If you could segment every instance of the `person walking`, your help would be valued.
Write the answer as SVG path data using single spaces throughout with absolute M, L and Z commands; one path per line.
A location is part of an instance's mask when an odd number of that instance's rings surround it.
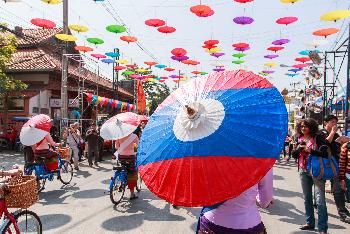
M 247 190 L 237 197 L 233 198 L 221 203 L 208 207 L 203 208 L 198 221 L 197 234 L 216 233 L 221 233 L 234 234 L 238 233 L 261 234 L 267 233 L 259 212 L 258 207 L 267 208 L 272 203 L 273 197 L 273 173 L 271 168 L 270 171 L 255 185 Z
M 115 147 L 117 150 L 115 154 L 122 165 L 125 165 L 127 169 L 127 179 L 128 187 L 130 191 L 130 200 L 132 200 L 138 198 L 135 194 L 134 190 L 137 185 L 138 174 L 135 163 L 136 161 L 136 154 L 137 150 L 135 150 L 138 144 L 139 140 L 138 136 L 133 133 L 125 137 L 115 141 Z
M 72 151 L 72 155 L 71 160 L 73 159 L 74 165 L 75 170 L 79 170 L 78 164 L 79 162 L 79 144 L 81 139 L 80 134 L 77 128 L 80 125 L 72 124 L 71 124 L 69 129 L 68 131 L 67 142 Z
M 99 156 L 99 137 L 95 123 L 91 123 L 90 127 L 86 133 L 85 141 L 87 142 L 88 146 L 88 158 L 89 166 L 92 167 L 93 163 L 92 164 L 93 157 L 94 159 L 94 165 L 97 166 L 98 166 Z
M 315 186 L 316 199 L 318 216 L 318 230 L 320 234 L 324 234 L 327 233 L 328 227 L 328 216 L 325 195 L 325 180 L 312 177 L 307 170 L 307 166 L 308 158 L 310 155 L 327 158 L 328 156 L 328 143 L 322 134 L 318 134 L 318 123 L 314 119 L 308 118 L 310 119 L 302 119 L 296 126 L 296 132 L 298 136 L 298 143 L 296 148 L 294 154 L 298 155 L 298 167 L 299 173 L 303 194 L 306 219 L 306 224 L 300 227 L 301 230 L 315 230 L 315 220 L 313 202 L 313 195 L 312 190 L 314 184 Z
M 324 129 L 321 130 L 321 132 L 328 142 L 332 155 L 336 160 L 339 164 L 340 152 L 340 144 L 335 140 L 340 136 L 337 132 L 338 128 L 337 129 L 338 118 L 334 115 L 329 115 L 324 118 Z M 345 205 L 345 196 L 344 191 L 341 189 L 339 177 L 331 180 L 331 185 L 332 191 L 339 216 L 339 219 L 343 222 L 350 223 L 350 213 L 347 209 Z

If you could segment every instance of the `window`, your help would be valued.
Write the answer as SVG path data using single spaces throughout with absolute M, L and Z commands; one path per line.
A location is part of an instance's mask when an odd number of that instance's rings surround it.
M 9 97 L 8 104 L 8 110 L 11 111 L 24 111 L 24 98 L 22 97 Z M 1 98 L 0 103 L 0 110 L 3 110 L 4 106 L 3 105 L 3 101 Z

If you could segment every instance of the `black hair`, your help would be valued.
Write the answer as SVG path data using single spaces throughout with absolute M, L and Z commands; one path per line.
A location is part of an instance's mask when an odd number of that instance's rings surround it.
M 328 115 L 324 117 L 324 122 L 328 122 L 334 119 L 338 122 L 338 117 L 334 115 Z
M 310 135 L 313 137 L 315 137 L 319 129 L 318 128 L 318 124 L 316 120 L 311 118 L 306 118 L 308 119 L 303 119 L 298 122 L 296 126 L 296 132 L 299 137 L 303 136 L 303 133 L 301 131 L 301 125 L 302 123 L 309 128 L 310 132 Z

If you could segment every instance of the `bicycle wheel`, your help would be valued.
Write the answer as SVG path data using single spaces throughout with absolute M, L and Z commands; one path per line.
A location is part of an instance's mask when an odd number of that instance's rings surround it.
M 117 205 L 118 204 L 119 204 L 123 197 L 125 192 L 126 183 L 123 183 L 118 177 L 114 180 L 113 185 L 113 186 L 110 190 L 110 198 L 113 204 Z
M 27 210 L 23 210 L 13 215 L 16 219 L 18 228 L 21 234 L 24 233 L 38 234 L 42 234 L 42 224 L 40 219 L 38 215 L 35 213 L 31 211 Z M 4 225 L 4 229 L 1 229 L 1 234 L 15 234 L 16 230 L 14 225 L 11 221 L 7 219 Z
M 73 177 L 73 168 L 71 163 L 67 161 L 63 160 L 62 159 L 62 164 L 60 168 L 59 167 L 60 172 L 59 179 L 62 183 L 66 185 L 70 183 Z

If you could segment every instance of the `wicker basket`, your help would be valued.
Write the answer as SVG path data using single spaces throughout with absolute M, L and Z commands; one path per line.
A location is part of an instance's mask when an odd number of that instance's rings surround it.
M 58 151 L 62 159 L 68 159 L 70 156 L 70 147 L 61 147 L 57 149 L 59 150 Z
M 23 176 L 19 178 L 11 181 L 10 182 L 6 187 L 6 193 L 9 194 L 5 196 L 5 199 L 7 207 L 12 208 L 20 208 L 25 209 L 37 202 L 38 198 L 38 194 L 36 177 L 34 176 Z

